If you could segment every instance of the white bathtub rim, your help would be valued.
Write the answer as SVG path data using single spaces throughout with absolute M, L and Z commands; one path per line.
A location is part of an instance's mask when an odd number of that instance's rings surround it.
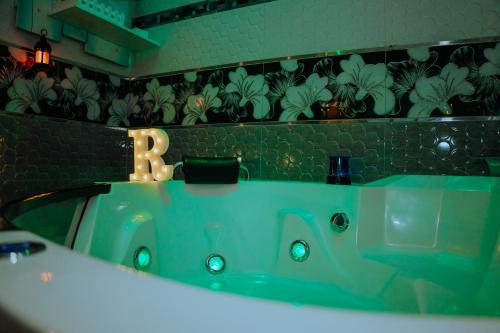
M 28 232 L 0 232 L 0 242 L 9 242 L 27 240 L 44 242 L 47 246 L 47 251 L 25 259 L 14 265 L 4 258 L 0 262 L 0 310 L 41 332 L 138 332 L 198 332 L 202 331 L 217 332 L 303 332 L 308 329 L 317 332 L 345 331 L 354 332 L 443 332 L 500 332 L 500 318 L 486 317 L 428 316 L 393 314 L 334 309 L 311 306 L 295 307 L 289 304 L 209 291 L 153 276 L 145 276 L 120 270 L 114 265 L 70 251 Z M 43 272 L 52 272 L 52 279 L 47 282 L 40 281 Z

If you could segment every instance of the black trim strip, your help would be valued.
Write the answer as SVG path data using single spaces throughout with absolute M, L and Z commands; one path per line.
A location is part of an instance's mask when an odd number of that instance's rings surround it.
M 12 224 L 12 220 L 18 216 L 31 210 L 37 208 L 53 203 L 80 197 L 87 197 L 87 198 L 101 194 L 106 194 L 110 192 L 111 188 L 111 184 L 95 184 L 77 188 L 66 189 L 34 195 L 23 199 L 15 200 L 6 204 L 0 208 L 0 220 L 4 220 L 7 225 L 7 230 L 20 230 Z
M 88 203 L 89 203 L 90 198 L 89 196 L 86 200 L 84 205 L 81 211 L 79 219 L 76 227 L 74 232 L 72 242 L 70 246 L 70 249 L 73 249 L 80 226 L 86 211 Z
M 132 21 L 132 26 L 144 29 L 156 26 L 180 21 L 206 15 L 240 8 L 269 2 L 277 0 L 208 0 L 174 8 L 150 14 L 135 18 Z

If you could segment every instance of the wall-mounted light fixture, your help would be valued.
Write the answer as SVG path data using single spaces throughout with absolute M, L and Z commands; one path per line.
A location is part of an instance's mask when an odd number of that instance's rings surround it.
M 47 41 L 46 37 L 48 33 L 47 29 L 42 29 L 41 32 L 41 36 L 40 40 L 36 43 L 34 47 L 35 53 L 35 64 L 38 65 L 42 64 L 43 65 L 48 65 L 50 61 L 51 50 L 51 46 L 50 45 Z

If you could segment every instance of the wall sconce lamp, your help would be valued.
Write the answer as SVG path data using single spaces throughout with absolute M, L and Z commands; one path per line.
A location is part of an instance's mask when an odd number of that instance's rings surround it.
M 50 61 L 51 50 L 51 46 L 50 45 L 47 41 L 46 37 L 48 33 L 47 29 L 42 29 L 41 32 L 41 36 L 40 40 L 36 43 L 34 47 L 35 53 L 35 64 L 38 65 L 48 65 Z

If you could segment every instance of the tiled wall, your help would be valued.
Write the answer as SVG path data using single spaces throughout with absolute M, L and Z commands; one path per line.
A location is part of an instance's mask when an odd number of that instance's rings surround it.
M 137 54 L 131 72 L 132 76 L 150 75 L 188 69 L 251 61 L 309 54 L 319 54 L 339 50 L 351 50 L 399 45 L 411 45 L 496 36 L 500 36 L 500 7 L 497 0 L 293 0 L 280 0 L 243 8 L 154 27 L 147 29 L 151 38 L 161 41 L 161 47 L 156 51 L 144 51 Z
M 488 175 L 488 170 L 484 158 L 491 156 L 500 156 L 500 120 L 436 121 L 398 121 L 342 123 L 254 125 L 208 127 L 195 130 L 180 128 L 165 128 L 171 140 L 170 148 L 165 159 L 170 164 L 180 161 L 183 155 L 208 156 L 241 156 L 243 164 L 248 167 L 252 178 L 267 180 L 293 180 L 325 182 L 329 156 L 336 155 L 351 156 L 352 182 L 364 183 L 395 174 L 462 175 Z M 176 177 L 183 177 L 180 172 Z
M 484 156 L 500 156 L 500 120 L 470 120 L 444 122 L 430 121 L 406 121 L 305 124 L 246 125 L 240 126 L 213 126 L 195 129 L 181 128 L 165 128 L 172 142 L 164 160 L 170 164 L 180 161 L 183 155 L 210 156 L 241 156 L 244 164 L 250 170 L 251 179 L 309 181 L 325 182 L 329 155 L 351 155 L 352 182 L 363 183 L 394 174 L 415 174 L 488 175 Z M 97 181 L 126 181 L 132 170 L 132 143 L 124 130 L 105 127 L 101 125 L 51 118 L 0 114 L 0 204 L 28 195 L 63 188 L 79 186 Z M 178 171 L 174 177 L 181 178 L 182 174 Z
M 63 188 L 74 187 L 92 183 L 96 181 L 115 181 L 127 179 L 127 159 L 129 155 L 127 132 L 123 130 L 107 128 L 101 125 L 53 118 L 28 116 L 8 115 L 0 111 L 0 205 L 11 200 L 29 195 Z
M 129 82 L 58 62 L 44 72 L 37 71 L 17 50 L 0 47 L 0 203 L 34 193 L 86 184 L 91 182 L 127 180 L 132 168 L 132 145 L 123 129 L 105 127 L 105 125 L 164 127 L 172 140 L 165 160 L 169 163 L 178 162 L 183 155 L 214 156 L 241 156 L 253 179 L 280 180 L 325 181 L 329 155 L 350 155 L 354 182 L 363 183 L 394 174 L 430 174 L 487 175 L 485 156 L 500 156 L 500 80 L 499 69 L 500 42 L 486 43 L 347 55 L 261 64 L 159 77 Z M 335 123 L 303 122 L 309 120 L 343 120 Z M 461 116 L 460 121 L 453 121 L 452 116 Z

